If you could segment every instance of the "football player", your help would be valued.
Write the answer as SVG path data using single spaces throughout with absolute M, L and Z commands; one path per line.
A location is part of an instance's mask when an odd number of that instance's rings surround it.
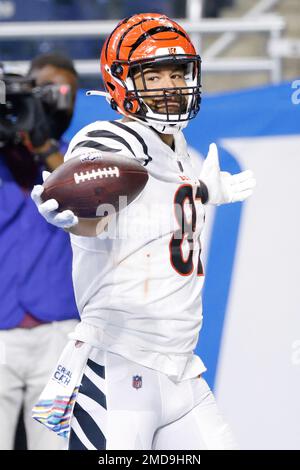
M 163 15 L 150 13 L 135 15 L 120 22 L 107 39 L 102 50 L 101 63 L 107 98 L 113 108 L 124 116 L 119 120 L 94 122 L 77 133 L 70 144 L 64 161 L 79 155 L 93 158 L 99 151 L 120 154 L 139 161 L 149 172 L 149 180 L 138 198 L 118 214 L 113 231 L 108 236 L 102 219 L 81 220 L 71 211 L 57 212 L 58 204 L 56 200 L 41 201 L 42 186 L 36 186 L 31 194 L 46 221 L 70 231 L 73 253 L 73 280 L 81 321 L 74 333 L 60 362 L 69 371 L 67 389 L 61 393 L 53 388 L 53 381 L 46 388 L 40 402 L 34 410 L 34 417 L 58 432 L 70 432 L 69 449 L 234 449 L 236 444 L 229 428 L 218 411 L 213 394 L 202 376 L 206 368 L 200 358 L 194 353 L 202 323 L 201 293 L 204 277 L 200 256 L 205 203 L 221 204 L 244 200 L 251 195 L 255 182 L 251 171 L 233 175 L 220 171 L 216 144 L 212 144 L 201 170 L 189 155 L 182 129 L 198 114 L 201 98 L 201 60 L 187 34 L 180 25 Z M 55 405 L 55 395 L 66 407 L 59 414 Z

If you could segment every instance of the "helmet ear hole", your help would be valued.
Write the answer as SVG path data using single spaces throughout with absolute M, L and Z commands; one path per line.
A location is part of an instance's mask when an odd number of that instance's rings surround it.
M 115 90 L 115 84 L 114 86 L 111 82 L 107 82 L 107 86 L 113 91 Z
M 124 109 L 127 111 L 132 111 L 133 109 L 133 103 L 130 101 L 126 99 L 124 101 Z
M 118 106 L 117 105 L 116 101 L 113 99 L 111 99 L 110 104 L 111 108 L 115 111 L 117 111 Z
M 114 77 L 119 78 L 123 73 L 123 67 L 119 64 L 113 63 L 111 66 L 111 73 Z

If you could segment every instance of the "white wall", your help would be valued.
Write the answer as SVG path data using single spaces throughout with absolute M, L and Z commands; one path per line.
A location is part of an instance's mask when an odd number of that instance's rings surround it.
M 242 449 L 300 449 L 300 171 L 300 135 L 253 138 L 225 139 L 221 145 L 234 156 L 243 168 L 253 168 L 257 179 L 255 194 L 244 204 L 236 258 L 224 328 L 215 389 L 219 406 L 227 417 L 233 428 Z

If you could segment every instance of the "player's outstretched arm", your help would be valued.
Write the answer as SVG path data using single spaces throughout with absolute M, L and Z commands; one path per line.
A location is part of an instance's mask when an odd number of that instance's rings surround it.
M 66 228 L 64 230 L 75 235 L 87 237 L 95 237 L 102 233 L 105 229 L 107 225 L 108 221 L 108 217 L 103 217 L 101 218 L 96 218 L 90 219 L 84 218 L 78 218 L 78 223 L 72 227 Z
M 230 173 L 221 171 L 219 164 L 218 150 L 216 144 L 212 143 L 209 148 L 209 152 L 204 162 L 200 176 L 200 180 L 204 182 L 208 190 L 208 203 L 215 205 L 219 205 L 233 202 L 242 201 L 252 195 L 256 182 L 252 171 L 248 170 L 232 175 Z
M 55 199 L 50 199 L 44 202 L 41 200 L 41 195 L 45 188 L 41 185 L 35 185 L 31 193 L 31 196 L 36 205 L 39 212 L 46 220 L 49 223 L 64 230 L 79 236 L 95 237 L 104 229 L 106 222 L 102 219 L 82 219 L 77 217 L 71 210 L 67 210 L 60 212 L 57 211 L 59 204 Z M 45 171 L 42 173 L 44 182 L 50 173 Z

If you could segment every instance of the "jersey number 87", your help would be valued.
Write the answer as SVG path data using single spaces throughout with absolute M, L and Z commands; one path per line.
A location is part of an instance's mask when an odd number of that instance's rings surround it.
M 186 184 L 179 187 L 175 194 L 174 201 L 175 211 L 175 215 L 179 228 L 174 233 L 169 243 L 170 259 L 172 267 L 181 275 L 186 276 L 191 275 L 194 269 L 193 257 L 194 255 L 194 242 L 197 214 L 194 199 L 192 186 Z M 197 275 L 202 276 L 203 274 L 203 268 L 200 257 L 201 252 L 200 239 L 199 242 L 199 253 L 197 269 Z M 187 256 L 183 256 L 183 243 L 187 243 L 189 248 Z M 196 193 L 195 199 L 201 199 L 200 192 L 200 187 L 198 187 Z M 190 215 L 188 218 L 187 209 L 189 210 Z

